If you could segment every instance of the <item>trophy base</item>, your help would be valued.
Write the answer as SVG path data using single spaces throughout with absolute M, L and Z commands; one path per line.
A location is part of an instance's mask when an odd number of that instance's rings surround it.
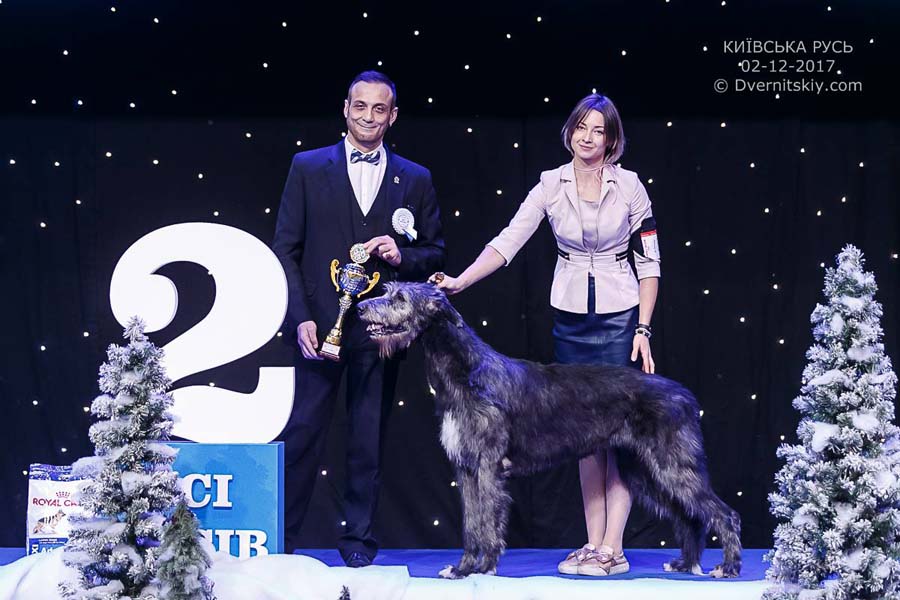
M 341 346 L 329 343 L 328 341 L 324 342 L 320 351 L 319 352 L 319 356 L 335 361 L 340 361 L 339 353 L 340 355 Z

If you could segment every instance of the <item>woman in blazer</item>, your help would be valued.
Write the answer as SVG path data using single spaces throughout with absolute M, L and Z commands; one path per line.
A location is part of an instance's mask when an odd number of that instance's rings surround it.
M 554 311 L 554 347 L 557 363 L 581 363 L 634 364 L 640 355 L 644 372 L 656 371 L 649 346 L 651 318 L 657 297 L 660 258 L 650 200 L 636 173 L 615 165 L 624 152 L 625 142 L 620 116 L 612 102 L 604 96 L 592 93 L 577 104 L 562 129 L 562 143 L 573 156 L 573 161 L 543 173 L 510 222 L 486 247 L 476 260 L 457 277 L 432 275 L 431 280 L 448 294 L 458 293 L 512 261 L 546 216 L 556 237 L 558 257 L 549 299 Z M 558 566 L 560 573 L 602 576 L 627 572 L 630 567 L 621 547 L 624 529 L 631 506 L 631 495 L 619 475 L 614 453 L 603 451 L 579 461 L 579 470 L 589 543 L 569 554 Z M 627 259 L 630 251 L 634 256 L 636 276 Z

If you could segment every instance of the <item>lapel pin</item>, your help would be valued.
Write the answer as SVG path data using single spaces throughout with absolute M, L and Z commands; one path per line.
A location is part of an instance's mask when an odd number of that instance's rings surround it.
M 400 182 L 400 180 L 398 176 L 395 176 L 393 180 L 394 184 L 399 184 Z

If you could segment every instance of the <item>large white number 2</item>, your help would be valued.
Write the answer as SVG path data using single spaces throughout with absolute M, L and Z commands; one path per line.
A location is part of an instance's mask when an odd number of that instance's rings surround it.
M 184 223 L 161 228 L 142 237 L 123 254 L 113 272 L 110 289 L 110 302 L 115 319 L 124 326 L 132 315 L 138 315 L 145 321 L 147 333 L 161 330 L 172 322 L 178 308 L 178 292 L 172 280 L 154 273 L 162 266 L 176 261 L 189 261 L 205 267 L 215 279 L 216 296 L 209 314 L 191 329 L 164 346 L 164 365 L 171 380 L 175 382 L 189 375 L 222 365 L 246 356 L 272 339 L 282 323 L 287 309 L 288 293 L 285 274 L 277 258 L 266 245 L 250 234 L 237 228 L 212 223 Z M 173 390 L 174 403 L 173 412 L 179 419 L 173 430 L 174 435 L 198 442 L 217 443 L 265 443 L 274 440 L 288 421 L 293 401 L 294 380 L 292 367 L 260 367 L 258 386 L 252 394 L 245 394 L 217 387 L 194 385 Z

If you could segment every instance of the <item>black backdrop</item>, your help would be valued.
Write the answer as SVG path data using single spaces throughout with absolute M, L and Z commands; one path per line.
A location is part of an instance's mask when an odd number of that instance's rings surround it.
M 568 160 L 557 135 L 568 109 L 593 86 L 613 97 L 623 114 L 629 147 L 621 164 L 638 172 L 648 189 L 660 227 L 663 273 L 652 342 L 658 372 L 689 385 L 704 407 L 703 426 L 714 487 L 744 517 L 744 545 L 763 548 L 772 542 L 767 506 L 781 436 L 793 441 L 796 415 L 791 406 L 811 339 L 808 315 L 821 296 L 823 269 L 846 242 L 861 246 L 879 283 L 888 353 L 896 357 L 900 238 L 898 122 L 883 81 L 895 54 L 867 46 L 870 37 L 883 44 L 898 20 L 882 3 L 836 4 L 834 16 L 820 3 L 796 3 L 772 22 L 772 5 L 673 7 L 651 2 L 477 7 L 462 5 L 452 11 L 405 7 L 261 5 L 254 9 L 198 3 L 187 9 L 173 2 L 137 7 L 88 2 L 75 6 L 5 0 L 0 7 L 2 50 L 10 56 L 0 119 L 0 236 L 3 328 L 0 371 L 3 452 L 0 456 L 0 546 L 22 544 L 28 463 L 67 463 L 90 452 L 84 408 L 97 392 L 96 374 L 107 344 L 121 339 L 108 302 L 109 279 L 118 258 L 138 237 L 168 224 L 196 221 L 223 222 L 271 242 L 280 193 L 293 151 L 336 143 L 344 126 L 338 110 L 348 80 L 361 68 L 377 67 L 362 32 L 374 30 L 388 72 L 399 84 L 401 117 L 388 139 L 397 152 L 432 169 L 437 187 L 453 275 L 465 267 L 509 218 L 541 172 Z M 398 547 L 459 546 L 459 499 L 437 439 L 437 422 L 417 351 L 404 364 L 389 431 L 378 525 L 383 544 Z M 865 80 L 865 92 L 837 97 L 716 95 L 710 88 L 722 64 L 721 40 L 763 35 L 769 23 L 775 39 L 808 39 L 837 32 L 854 43 L 856 54 L 838 58 L 848 77 Z M 544 361 L 552 359 L 548 292 L 556 254 L 546 223 L 511 266 L 453 300 L 486 341 L 509 355 Z M 577 474 L 570 467 L 554 494 L 539 493 L 530 480 L 515 480 L 510 545 L 572 547 L 584 542 Z M 344 416 L 337 410 L 304 536 L 309 546 L 332 546 L 339 530 Z M 175 322 L 152 338 L 161 346 L 195 325 L 211 307 L 216 283 L 199 266 L 182 262 L 162 268 L 177 284 L 181 300 Z M 258 366 L 289 366 L 293 347 L 287 334 L 237 362 L 183 380 L 248 392 L 255 388 Z M 636 513 L 625 536 L 627 546 L 657 546 L 671 537 L 668 528 Z M 595 39 L 593 14 L 606 36 L 594 46 L 597 65 L 582 69 L 575 39 Z M 719 46 L 712 64 L 700 52 L 701 34 Z M 628 44 L 632 64 L 621 64 L 619 49 Z M 683 65 L 682 78 L 670 71 L 675 62 Z

